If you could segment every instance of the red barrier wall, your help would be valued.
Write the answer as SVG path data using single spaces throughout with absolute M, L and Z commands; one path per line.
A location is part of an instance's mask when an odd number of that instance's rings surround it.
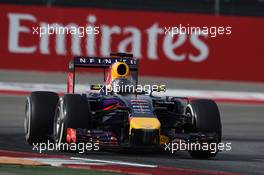
M 140 61 L 140 74 L 154 76 L 208 79 L 235 80 L 244 81 L 253 81 L 264 82 L 264 73 L 263 69 L 264 61 L 263 53 L 264 47 L 263 43 L 264 39 L 264 18 L 228 17 L 220 17 L 204 15 L 157 12 L 151 12 L 116 10 L 108 10 L 84 8 L 64 8 L 52 7 L 52 8 L 28 6 L 0 5 L 0 19 L 1 23 L 0 34 L 0 69 L 7 69 L 37 70 L 52 71 L 63 71 L 67 70 L 67 64 L 72 55 L 93 56 L 106 56 L 111 52 L 123 51 L 132 52 Z M 85 35 L 82 37 L 75 37 L 71 34 L 65 35 L 45 35 L 41 37 L 33 33 L 33 28 L 50 25 L 58 22 L 61 26 L 90 26 L 92 27 L 99 26 L 99 35 Z M 180 25 L 184 26 L 205 27 L 223 27 L 227 34 L 214 37 L 210 37 L 210 35 L 203 35 L 185 34 L 172 36 L 165 32 L 167 28 Z M 230 31 L 225 30 L 229 27 Z

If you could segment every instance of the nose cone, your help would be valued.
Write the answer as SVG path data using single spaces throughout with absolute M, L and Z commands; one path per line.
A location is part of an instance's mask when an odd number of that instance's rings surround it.
M 148 129 L 152 130 L 156 129 L 160 129 L 160 123 L 158 119 L 157 118 L 139 117 L 135 117 L 130 120 L 130 127 L 131 129 L 129 130 L 134 129 Z
M 157 118 L 135 117 L 130 120 L 130 142 L 132 145 L 145 146 L 155 146 L 159 145 L 160 125 L 160 123 L 158 119 Z

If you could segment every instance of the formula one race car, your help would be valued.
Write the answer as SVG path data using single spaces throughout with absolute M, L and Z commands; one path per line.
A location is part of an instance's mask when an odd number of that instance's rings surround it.
M 67 93 L 62 97 L 53 92 L 37 91 L 31 93 L 26 102 L 25 136 L 28 143 L 31 144 L 43 142 L 50 140 L 57 144 L 64 143 L 86 143 L 84 142 L 98 143 L 101 149 L 115 148 L 134 149 L 145 149 L 152 150 L 161 149 L 177 143 L 197 143 L 186 149 L 192 157 L 199 158 L 208 158 L 213 157 L 217 154 L 218 150 L 213 152 L 209 150 L 199 149 L 192 149 L 196 144 L 213 143 L 217 144 L 221 142 L 221 122 L 218 107 L 214 101 L 207 99 L 192 99 L 180 97 L 163 96 L 159 97 L 152 94 L 155 93 L 165 91 L 165 86 L 159 85 L 146 89 L 138 84 L 138 60 L 134 59 L 132 54 L 119 53 L 113 54 L 109 57 L 76 57 L 69 63 L 68 82 Z M 79 94 L 75 94 L 75 71 L 78 67 L 87 68 L 101 68 L 104 72 L 104 85 L 95 84 L 90 86 L 91 90 L 87 93 Z

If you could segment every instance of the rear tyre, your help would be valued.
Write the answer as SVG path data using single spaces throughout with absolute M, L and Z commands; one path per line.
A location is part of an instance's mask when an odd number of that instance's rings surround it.
M 24 121 L 25 137 L 26 141 L 30 144 L 43 142 L 47 142 L 48 138 L 52 140 L 53 132 L 53 123 L 56 106 L 58 102 L 59 98 L 57 94 L 53 92 L 37 91 L 36 92 L 32 92 L 27 98 L 26 105 L 26 111 L 25 109 L 26 116 Z
M 215 142 L 217 145 L 220 141 L 221 143 L 222 129 L 220 115 L 220 113 L 216 103 L 214 101 L 206 99 L 199 99 L 195 100 L 192 100 L 188 105 L 186 109 L 186 115 L 191 116 L 193 120 L 193 132 L 205 134 L 216 134 L 217 137 Z M 208 151 L 202 150 L 197 150 L 193 151 L 189 151 L 190 155 L 194 158 L 208 158 L 213 157 L 217 155 L 218 149 L 215 153 L 211 153 L 215 151 L 209 150 Z
M 90 110 L 87 98 L 86 97 L 79 94 L 66 94 L 60 101 L 60 102 L 57 106 L 57 107 L 54 119 L 54 139 L 57 144 L 64 143 L 66 143 L 67 129 L 67 128 L 71 128 L 75 129 L 80 128 L 84 128 L 89 129 L 90 127 Z

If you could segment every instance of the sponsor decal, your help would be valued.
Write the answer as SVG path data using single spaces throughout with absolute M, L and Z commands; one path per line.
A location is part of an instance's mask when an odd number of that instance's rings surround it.
M 0 5 L 1 10 L 0 51 L 0 69 L 36 70 L 43 71 L 67 71 L 69 60 L 76 56 L 85 56 L 96 57 L 109 56 L 111 52 L 131 52 L 140 62 L 140 75 L 156 76 L 190 78 L 231 80 L 264 82 L 263 70 L 262 47 L 264 24 L 264 18 L 232 17 L 158 12 L 128 11 L 85 8 L 74 8 L 27 6 L 11 5 Z

